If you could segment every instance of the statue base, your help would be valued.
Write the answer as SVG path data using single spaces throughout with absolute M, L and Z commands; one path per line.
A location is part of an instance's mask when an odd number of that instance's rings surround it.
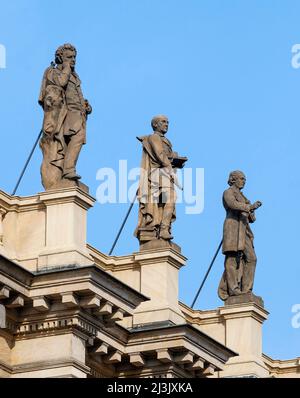
M 141 251 L 134 253 L 135 273 L 139 267 L 140 272 L 139 277 L 139 291 L 151 299 L 142 303 L 136 308 L 132 321 L 132 327 L 144 327 L 150 324 L 159 324 L 164 325 L 169 324 L 185 324 L 186 321 L 178 302 L 178 277 L 180 268 L 185 265 L 186 259 L 182 254 L 171 248 L 173 247 L 164 247 Z
M 219 308 L 219 314 L 222 320 L 224 335 L 224 342 L 226 342 L 226 346 L 238 354 L 238 355 L 229 359 L 225 366 L 224 370 L 218 375 L 222 378 L 233 377 L 262 378 L 269 377 L 270 373 L 264 361 L 262 349 L 262 328 L 263 322 L 267 319 L 268 313 L 265 309 L 253 302 L 255 295 L 250 293 L 252 302 L 237 303 L 230 305 L 228 303 L 223 307 Z M 243 295 L 231 297 L 231 299 L 236 299 L 247 295 Z
M 0 247 L 0 253 L 31 271 L 39 271 L 43 269 L 52 268 L 90 265 L 94 263 L 87 248 L 86 238 L 87 220 L 87 210 L 93 206 L 95 199 L 78 186 L 70 186 L 63 188 L 50 190 L 27 197 L 11 196 L 0 191 L 0 198 L 1 206 L 7 213 L 2 223 L 2 231 L 3 241 Z
M 263 308 L 264 308 L 264 304 L 263 299 L 259 296 L 254 295 L 256 294 L 250 293 L 247 293 L 243 294 L 234 296 L 230 296 L 229 298 L 225 300 L 225 306 L 233 305 L 238 304 L 250 303 L 254 303 Z
M 55 190 L 65 188 L 70 188 L 77 187 L 79 188 L 86 193 L 89 193 L 89 187 L 83 183 L 78 180 L 71 180 L 63 178 L 56 184 L 50 188 L 47 188 L 46 191 Z
M 179 253 L 181 253 L 181 247 L 175 243 L 162 239 L 151 239 L 153 240 L 145 241 L 140 241 L 140 251 L 151 250 L 159 249 L 164 248 L 171 248 Z

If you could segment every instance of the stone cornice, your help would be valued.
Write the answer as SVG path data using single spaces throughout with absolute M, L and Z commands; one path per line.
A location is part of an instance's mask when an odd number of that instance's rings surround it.
M 154 265 L 158 263 L 166 262 L 179 269 L 184 266 L 187 259 L 183 255 L 171 248 L 163 248 L 159 249 L 151 250 L 133 253 L 134 257 L 134 261 L 141 266 L 146 265 Z
M 67 187 L 69 188 L 64 188 L 51 191 L 51 190 L 45 192 L 39 193 L 39 198 L 41 202 L 48 206 L 55 204 L 61 204 L 65 203 L 74 202 L 86 210 L 93 206 L 95 199 L 87 193 L 77 187 Z
M 133 254 L 124 256 L 109 256 L 101 252 L 90 245 L 87 245 L 87 248 L 90 254 L 94 259 L 97 264 L 102 268 L 106 270 L 131 270 L 146 264 L 154 264 L 163 262 L 167 262 L 179 269 L 184 265 L 187 259 L 183 255 L 172 248 L 164 248 L 139 252 L 134 252 Z
M 249 317 L 249 315 L 256 320 L 261 323 L 266 320 L 269 314 L 265 309 L 252 302 L 248 303 L 247 303 L 231 305 L 220 307 L 219 310 L 220 316 L 224 318 L 225 319 L 232 319 L 236 318 Z
M 223 320 L 228 319 L 241 318 L 245 317 L 249 317 L 249 315 L 261 323 L 266 320 L 269 313 L 263 308 L 252 302 L 247 303 L 230 305 L 222 307 L 212 310 L 194 310 L 189 307 L 183 303 L 179 303 L 181 308 L 189 322 L 191 322 L 199 325 L 214 324 L 223 322 Z
M 189 323 L 200 325 L 212 324 L 221 323 L 223 322 L 223 318 L 220 315 L 220 313 L 219 308 L 211 310 L 195 310 L 190 307 L 187 305 L 179 301 L 179 305 L 181 310 L 184 314 Z
M 34 273 L 35 277 L 32 284 L 32 289 L 35 289 L 35 294 L 39 295 L 38 292 L 43 289 L 42 293 L 44 294 L 47 289 L 50 293 L 51 287 L 60 285 L 65 286 L 69 284 L 89 282 L 92 286 L 99 287 L 109 294 L 126 303 L 129 307 L 134 308 L 144 301 L 148 301 L 148 297 L 135 290 L 95 265 L 91 266 L 73 267 L 67 267 L 53 268 Z
M 0 190 L 0 206 L 4 208 L 7 212 L 16 211 L 14 212 L 19 212 L 33 210 L 40 210 L 44 208 L 45 207 L 43 203 L 41 203 L 36 195 L 32 196 L 23 197 L 17 196 L 11 196 L 8 194 Z
M 13 367 L 12 367 L 9 365 L 0 360 L 0 370 L 2 370 L 10 374 L 13 372 Z
M 130 287 L 113 276 L 104 271 L 95 265 L 78 267 L 65 267 L 53 268 L 37 272 L 30 272 L 17 264 L 0 255 L 0 272 L 3 276 L 1 280 L 2 284 L 9 281 L 14 282 L 14 288 L 21 293 L 29 297 L 40 296 L 44 294 L 51 294 L 51 289 L 60 285 L 64 287 L 69 284 L 74 284 L 86 283 L 104 290 L 108 294 L 113 296 L 133 309 L 148 298 L 139 292 Z
M 82 208 L 87 209 L 93 206 L 95 199 L 90 195 L 78 187 L 67 187 L 69 188 L 64 188 L 42 192 L 36 195 L 28 196 L 24 197 L 18 196 L 12 196 L 0 190 L 0 206 L 4 208 L 7 211 L 11 211 L 20 212 L 34 210 L 43 210 L 47 204 L 47 206 L 56 203 L 66 203 L 72 201 L 78 203 Z
M 10 260 L 1 254 L 0 255 L 0 273 L 16 283 L 26 288 L 30 286 L 32 281 L 34 277 L 34 274 L 26 269 Z M 3 280 L 0 281 L 3 283 Z
M 175 325 L 144 330 L 143 329 L 131 330 L 129 331 L 131 335 L 128 340 L 128 347 L 137 340 L 141 340 L 144 345 L 147 341 L 151 342 L 156 336 L 160 336 L 159 343 L 162 346 L 162 341 L 167 340 L 170 338 L 176 338 L 181 337 L 193 345 L 199 348 L 210 355 L 213 355 L 223 365 L 231 357 L 238 354 L 226 347 L 209 336 L 191 325 L 187 324 L 182 325 Z
M 30 363 L 25 363 L 21 365 L 13 366 L 12 369 L 12 373 L 15 374 L 27 372 L 42 371 L 40 370 L 58 368 L 72 366 L 85 373 L 88 374 L 90 373 L 90 368 L 81 362 L 75 359 L 64 358 L 60 358 L 56 360 L 41 361 Z
M 265 354 L 264 355 L 263 353 L 262 358 L 265 364 L 268 368 L 271 374 L 276 374 L 280 375 L 288 373 L 289 374 L 298 374 L 300 370 L 300 357 L 292 359 L 286 360 L 277 360 L 273 359 Z

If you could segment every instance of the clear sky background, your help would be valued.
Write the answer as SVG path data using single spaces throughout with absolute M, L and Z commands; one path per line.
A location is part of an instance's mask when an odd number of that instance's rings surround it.
M 177 207 L 178 218 L 174 226 L 175 239 L 188 259 L 187 266 L 180 271 L 180 299 L 190 305 L 221 237 L 224 214 L 221 199 L 230 170 L 241 169 L 248 175 L 244 193 L 250 200 L 262 200 L 264 206 L 257 211 L 257 221 L 253 226 L 258 263 L 254 291 L 263 298 L 270 315 L 264 326 L 263 345 L 265 353 L 275 358 L 285 359 L 300 356 L 300 330 L 292 327 L 292 306 L 300 302 L 300 261 L 299 257 L 300 197 L 299 156 L 300 70 L 291 67 L 292 46 L 300 41 L 300 2 L 289 0 L 92 0 L 81 1 L 0 0 L 0 42 L 7 48 L 7 69 L 0 69 L 0 126 L 1 132 L 0 189 L 11 192 L 42 124 L 42 111 L 37 103 L 42 74 L 51 61 L 56 48 L 67 41 L 73 43 L 78 49 L 77 68 L 85 95 L 93 106 L 93 113 L 88 121 L 88 144 L 83 148 L 78 165 L 78 171 L 94 197 L 99 183 L 96 179 L 97 170 L 102 167 L 118 168 L 118 159 L 127 159 L 129 168 L 140 165 L 141 147 L 135 137 L 151 133 L 150 120 L 153 115 L 163 113 L 169 116 L 170 126 L 168 135 L 177 151 L 189 158 L 187 166 L 205 168 L 205 208 L 201 215 L 186 215 L 182 204 Z M 96 204 L 88 213 L 88 242 L 102 251 L 108 252 L 128 207 L 124 204 Z M 220 254 L 195 307 L 202 309 L 211 309 L 223 305 L 217 296 L 217 288 L 223 269 L 223 256 Z M 38 147 L 17 193 L 29 195 L 42 191 L 39 172 L 42 157 Z M 117 255 L 128 254 L 138 250 L 138 243 L 133 233 L 137 220 L 136 204 L 115 251 Z

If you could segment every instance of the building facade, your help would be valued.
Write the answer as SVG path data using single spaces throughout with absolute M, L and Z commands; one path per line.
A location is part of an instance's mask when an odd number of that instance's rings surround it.
M 124 256 L 109 256 L 86 243 L 87 211 L 95 201 L 84 189 L 74 186 L 44 192 L 28 197 L 11 196 L 0 190 L 0 376 L 5 378 L 54 377 L 99 378 L 114 377 L 118 378 L 139 377 L 145 378 L 262 377 L 300 377 L 300 358 L 282 361 L 269 358 L 262 351 L 262 325 L 269 313 L 255 302 L 228 305 L 212 310 L 194 310 L 178 300 L 178 281 L 179 271 L 186 261 L 179 248 L 166 247 L 153 250 L 144 250 Z

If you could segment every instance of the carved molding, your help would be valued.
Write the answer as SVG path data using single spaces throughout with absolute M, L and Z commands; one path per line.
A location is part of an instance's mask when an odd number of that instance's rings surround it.
M 73 358 L 62 358 L 55 360 L 39 361 L 31 363 L 25 363 L 21 365 L 13 366 L 12 369 L 12 373 L 15 374 L 27 372 L 31 372 L 44 370 L 49 369 L 65 367 L 70 366 L 74 367 L 83 372 L 90 375 L 90 368 L 83 363 Z
M 22 323 L 17 326 L 14 334 L 19 337 L 30 334 L 40 332 L 46 332 L 65 329 L 77 329 L 81 331 L 88 337 L 95 337 L 97 334 L 97 328 L 91 323 L 77 316 L 64 317 L 66 318 L 40 321 L 33 321 L 25 323 Z

